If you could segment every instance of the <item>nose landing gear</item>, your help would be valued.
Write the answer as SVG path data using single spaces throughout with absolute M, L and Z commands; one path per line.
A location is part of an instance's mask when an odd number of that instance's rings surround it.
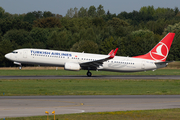
M 20 66 L 19 69 L 20 71 L 22 68 L 22 66 Z
M 22 68 L 22 64 L 18 62 L 14 62 L 14 64 L 19 65 L 19 69 L 21 70 Z

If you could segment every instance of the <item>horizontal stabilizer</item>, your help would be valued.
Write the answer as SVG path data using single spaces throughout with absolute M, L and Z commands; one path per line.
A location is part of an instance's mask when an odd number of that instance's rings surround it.
M 154 62 L 155 64 L 159 64 L 166 63 L 175 62 L 173 61 L 166 61 L 164 62 Z

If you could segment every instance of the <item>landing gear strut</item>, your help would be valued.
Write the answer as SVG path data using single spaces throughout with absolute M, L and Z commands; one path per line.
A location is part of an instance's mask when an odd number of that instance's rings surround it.
M 88 69 L 87 76 L 90 77 L 92 76 L 92 74 Z

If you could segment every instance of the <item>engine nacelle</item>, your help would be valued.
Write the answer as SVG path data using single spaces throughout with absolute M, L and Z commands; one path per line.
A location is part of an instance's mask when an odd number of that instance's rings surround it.
M 81 68 L 79 64 L 77 63 L 73 63 L 67 62 L 66 64 L 65 62 L 64 69 L 66 70 L 79 71 Z

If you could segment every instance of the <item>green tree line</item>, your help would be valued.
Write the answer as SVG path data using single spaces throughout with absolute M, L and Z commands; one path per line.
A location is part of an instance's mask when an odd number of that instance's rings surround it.
M 5 59 L 4 56 L 6 53 L 10 52 L 15 49 L 26 48 L 30 48 L 51 49 L 69 51 L 74 51 L 90 53 L 108 54 L 112 49 L 119 48 L 117 55 L 124 56 L 133 56 L 145 54 L 151 50 L 167 33 L 172 32 L 176 33 L 169 55 L 167 60 L 180 60 L 180 11 L 176 6 L 174 9 L 168 8 L 156 8 L 156 9 L 152 6 L 146 6 L 142 7 L 139 11 L 133 11 L 128 13 L 124 11 L 117 14 L 113 14 L 108 11 L 106 13 L 102 5 L 100 5 L 96 8 L 95 6 L 91 6 L 88 8 L 81 7 L 78 11 L 78 8 L 71 8 L 67 10 L 67 14 L 63 16 L 59 14 L 55 14 L 49 11 L 37 11 L 29 12 L 25 14 L 11 14 L 7 12 L 0 6 L 0 66 L 13 66 L 13 63 Z

